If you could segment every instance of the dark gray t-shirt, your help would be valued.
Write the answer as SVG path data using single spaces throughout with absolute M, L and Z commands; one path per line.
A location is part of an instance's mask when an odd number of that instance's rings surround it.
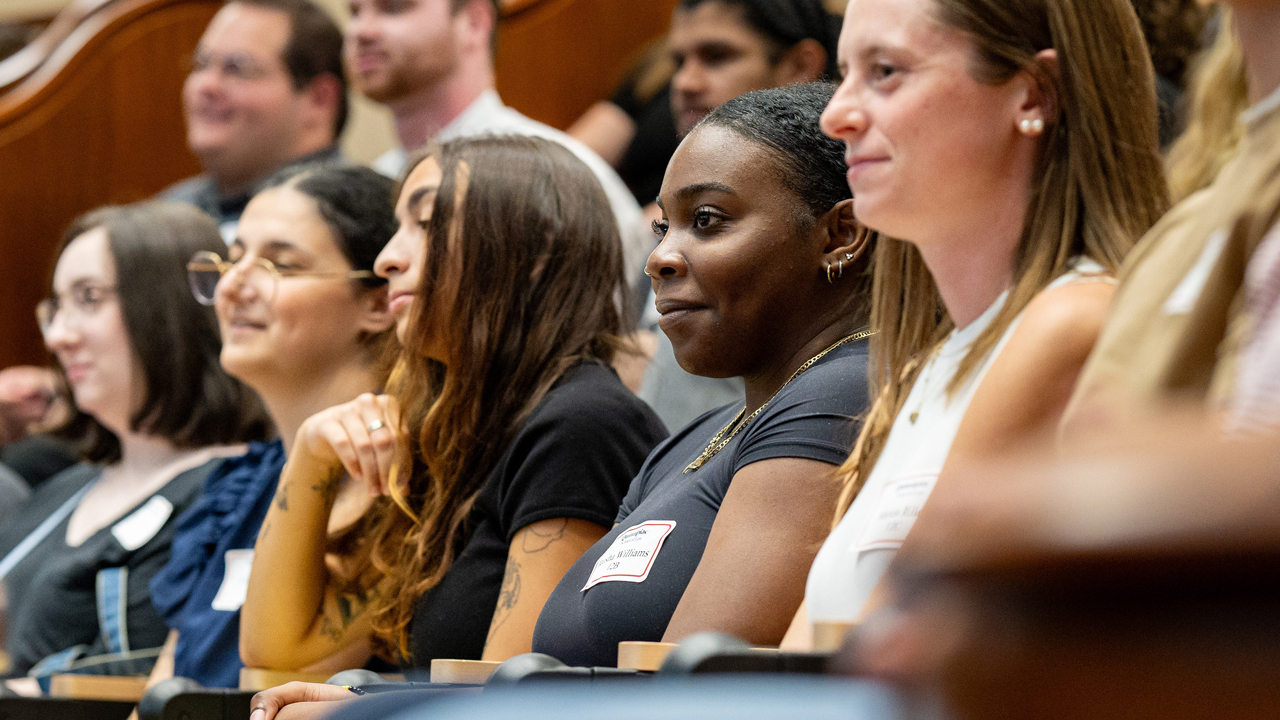
M 732 419 L 742 406 L 737 403 L 703 415 L 665 441 L 651 453 L 621 504 L 616 527 L 582 556 L 565 575 L 544 606 L 534 633 L 533 649 L 575 666 L 615 666 L 619 641 L 660 641 L 684 590 L 697 567 L 721 503 L 735 474 L 747 465 L 772 458 L 802 458 L 839 465 L 848 456 L 858 429 L 855 420 L 866 408 L 869 399 L 866 380 L 867 344 L 865 339 L 838 347 L 784 388 L 749 426 L 697 471 L 684 473 L 684 468 L 704 451 L 712 437 Z M 603 581 L 583 591 L 598 561 L 611 549 L 618 536 L 643 523 L 656 523 L 636 532 L 667 533 L 655 552 L 642 538 L 636 545 L 651 553 L 646 564 L 628 563 L 631 570 L 643 566 L 647 572 L 642 581 Z M 622 550 L 634 558 L 636 550 Z M 662 523 L 676 523 L 668 530 Z

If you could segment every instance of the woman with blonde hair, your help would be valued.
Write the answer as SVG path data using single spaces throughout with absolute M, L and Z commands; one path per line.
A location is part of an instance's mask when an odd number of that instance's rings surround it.
M 856 214 L 869 227 L 901 241 L 884 241 L 877 248 L 871 372 L 880 391 L 854 452 L 843 468 L 848 483 L 840 507 L 843 517 L 814 560 L 803 606 L 788 636 L 801 645 L 812 621 L 856 621 L 946 466 L 1003 450 L 1055 426 L 1104 318 L 1112 290 L 1109 280 L 1134 242 L 1168 206 L 1160 162 L 1153 72 L 1135 13 L 1127 0 L 854 0 L 848 4 L 838 55 L 846 76 L 823 117 L 825 131 L 844 141 Z

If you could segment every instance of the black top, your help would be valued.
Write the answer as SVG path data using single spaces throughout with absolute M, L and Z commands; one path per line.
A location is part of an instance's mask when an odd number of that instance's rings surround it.
M 735 474 L 751 463 L 774 458 L 804 458 L 837 465 L 848 456 L 859 428 L 855 420 L 868 406 L 868 390 L 866 380 L 867 344 L 865 340 L 841 345 L 781 390 L 768 404 L 763 412 L 700 469 L 686 474 L 684 468 L 703 453 L 712 437 L 738 414 L 742 404 L 735 404 L 704 414 L 658 447 L 650 456 L 623 501 L 617 517 L 618 526 L 587 551 L 565 575 L 544 606 L 534 633 L 533 649 L 575 666 L 615 666 L 620 641 L 660 641 L 679 601 L 698 564 L 721 503 Z M 647 522 L 675 524 L 656 551 L 642 541 L 631 546 L 648 557 L 648 575 L 641 581 L 603 581 L 584 590 L 600 557 L 638 552 L 624 547 L 613 548 L 615 538 Z M 650 525 L 635 532 L 662 532 L 662 525 Z
M 636 132 L 618 165 L 618 173 L 642 207 L 655 201 L 660 190 L 666 167 L 680 142 L 671 108 L 669 83 L 647 100 L 642 100 L 636 96 L 636 76 L 622 83 L 611 101 L 630 116 L 636 125 Z
M 497 464 L 480 493 L 469 518 L 470 536 L 441 583 L 419 599 L 409 634 L 414 666 L 426 669 L 433 658 L 480 659 L 500 592 L 511 540 L 518 531 L 534 523 L 555 518 L 581 519 L 610 528 L 623 494 L 650 451 L 668 434 L 659 418 L 621 383 L 613 369 L 589 362 L 569 369 L 536 407 Z
M 22 675 L 49 656 L 78 647 L 67 659 L 77 664 L 69 669 L 82 668 L 95 674 L 148 672 L 156 653 L 143 653 L 132 661 L 98 664 L 85 660 L 121 651 L 100 623 L 98 598 L 119 591 L 123 602 L 114 603 L 114 611 L 123 610 L 122 634 L 129 650 L 135 653 L 162 646 L 169 629 L 151 605 L 148 582 L 166 564 L 177 518 L 196 498 L 206 475 L 220 460 L 215 460 L 180 474 L 117 520 L 74 548 L 66 546 L 68 515 L 4 578 L 9 604 L 6 649 L 12 660 L 11 674 Z M 69 499 L 100 476 L 101 467 L 81 463 L 44 483 L 23 507 L 16 520 L 0 534 L 0 558 L 6 555 Z

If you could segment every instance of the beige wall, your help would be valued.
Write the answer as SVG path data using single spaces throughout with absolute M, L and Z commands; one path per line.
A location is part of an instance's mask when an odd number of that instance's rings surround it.
M 25 20 L 33 18 L 46 17 L 54 14 L 69 4 L 69 0 L 0 0 L 0 20 Z

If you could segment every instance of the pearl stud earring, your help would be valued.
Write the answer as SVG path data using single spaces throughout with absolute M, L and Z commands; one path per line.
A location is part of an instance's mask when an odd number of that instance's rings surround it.
M 1024 135 L 1033 136 L 1041 134 L 1044 129 L 1044 121 L 1038 117 L 1034 119 L 1024 119 L 1020 121 L 1018 125 L 1019 129 Z

